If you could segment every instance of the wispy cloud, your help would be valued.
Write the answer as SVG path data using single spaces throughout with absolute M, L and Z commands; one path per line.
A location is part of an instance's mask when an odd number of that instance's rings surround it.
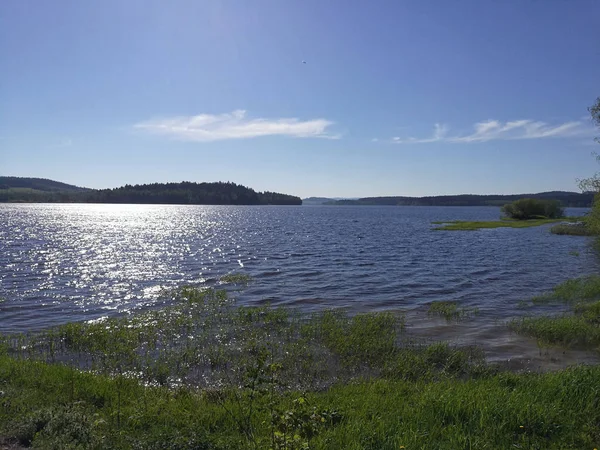
M 236 110 L 230 113 L 214 115 L 205 114 L 167 118 L 146 121 L 135 124 L 134 128 L 156 134 L 169 136 L 177 139 L 189 141 L 204 142 L 233 139 L 242 139 L 266 136 L 284 136 L 300 138 L 319 138 L 338 139 L 340 135 L 330 134 L 329 129 L 334 122 L 324 119 L 300 120 L 296 118 L 278 118 L 274 119 L 260 118 L 247 118 L 245 110 Z
M 516 140 L 533 139 L 579 137 L 593 134 L 593 128 L 585 120 L 566 122 L 561 124 L 551 125 L 544 122 L 531 120 L 520 120 L 503 122 L 495 120 L 488 120 L 474 124 L 472 133 L 463 135 L 449 135 L 450 128 L 443 124 L 435 124 L 434 132 L 430 137 L 422 138 L 410 137 L 406 138 L 396 137 L 392 138 L 392 142 L 400 144 L 418 144 L 439 142 L 454 143 L 468 143 L 485 142 L 495 140 Z

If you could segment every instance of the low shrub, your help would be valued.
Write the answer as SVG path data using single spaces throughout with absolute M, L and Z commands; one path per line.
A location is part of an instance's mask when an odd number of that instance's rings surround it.
M 529 198 L 524 198 L 505 205 L 502 208 L 502 212 L 508 217 L 516 220 L 547 219 L 556 219 L 564 217 L 564 211 L 561 207 L 559 202 L 555 200 L 545 200 Z

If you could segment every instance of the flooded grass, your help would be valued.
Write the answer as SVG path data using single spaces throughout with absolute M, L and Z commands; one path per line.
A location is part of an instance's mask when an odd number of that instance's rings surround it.
M 337 310 L 302 317 L 294 311 L 280 308 L 236 306 L 224 291 L 186 287 L 171 293 L 173 306 L 134 315 L 83 323 L 71 323 L 38 333 L 3 336 L 0 360 L 0 435 L 12 438 L 22 445 L 46 448 L 269 448 L 279 449 L 330 448 L 327 440 L 319 441 L 319 437 L 339 425 L 346 414 L 330 403 L 325 392 L 337 386 L 363 385 L 367 396 L 372 383 L 378 380 L 433 383 L 448 379 L 472 379 L 490 376 L 497 370 L 485 364 L 482 352 L 472 348 L 457 348 L 447 344 L 417 345 L 405 336 L 405 317 L 400 313 L 387 312 L 353 315 Z
M 510 327 L 516 332 L 538 338 L 542 344 L 557 345 L 570 348 L 597 349 L 600 345 L 600 328 L 583 317 L 571 315 L 528 317 L 514 320 L 510 322 Z
M 556 219 L 543 219 L 521 220 L 503 219 L 495 221 L 446 221 L 448 222 L 440 221 L 432 222 L 432 224 L 439 225 L 443 225 L 433 228 L 433 230 L 450 231 L 474 231 L 483 229 L 502 228 L 527 228 L 568 221 L 578 221 L 582 218 L 574 217 L 568 217 L 570 218 Z
M 133 315 L 85 323 L 73 323 L 32 334 L 4 336 L 0 347 L 0 436 L 20 445 L 49 449 L 283 449 L 514 448 L 594 448 L 600 440 L 600 416 L 596 396 L 600 375 L 599 367 L 580 367 L 548 374 L 512 374 L 486 363 L 482 351 L 473 347 L 457 347 L 441 342 L 418 346 L 406 334 L 406 318 L 399 311 L 352 315 L 338 309 L 303 317 L 293 309 L 237 306 L 224 291 L 186 287 L 169 293 L 171 306 Z M 432 303 L 434 313 L 454 320 L 461 310 L 455 303 Z M 587 321 L 600 312 L 600 305 L 591 301 L 577 311 Z M 573 282 L 566 291 L 578 290 L 592 295 L 585 286 Z
M 531 301 L 535 304 L 542 304 L 552 302 L 563 302 L 571 304 L 584 301 L 585 302 L 596 300 L 600 300 L 600 276 L 595 275 L 568 280 L 556 286 L 548 293 L 533 297 Z
M 594 234 L 583 224 L 559 224 L 551 227 L 550 232 L 554 234 L 560 235 L 581 236 L 593 236 Z
M 437 315 L 443 317 L 448 321 L 465 319 L 479 313 L 479 308 L 463 308 L 459 307 L 457 302 L 453 301 L 437 301 L 430 304 L 428 310 L 428 315 L 432 316 Z
M 558 285 L 551 292 L 531 299 L 534 305 L 546 304 L 553 302 L 563 302 L 571 305 L 572 313 L 550 316 L 526 317 L 512 320 L 508 325 L 513 330 L 519 333 L 537 338 L 543 345 L 558 345 L 563 347 L 596 350 L 600 349 L 600 276 L 590 276 L 566 281 Z
M 111 377 L 74 370 L 69 366 L 43 363 L 0 356 L 0 381 L 2 385 L 1 432 L 22 445 L 48 449 L 86 448 L 95 449 L 310 449 L 490 448 L 595 448 L 600 440 L 600 411 L 597 407 L 597 387 L 600 383 L 600 368 L 583 366 L 547 374 L 518 374 L 502 373 L 466 377 L 454 376 L 452 372 L 436 380 L 395 378 L 389 377 L 336 384 L 324 391 L 279 391 L 266 381 L 255 379 L 259 387 L 249 382 L 243 386 L 209 390 L 144 386 L 130 377 Z M 439 360 L 448 367 L 448 347 L 440 346 L 427 351 L 430 365 Z M 452 358 L 451 368 L 460 367 L 464 362 L 462 356 Z M 409 370 L 414 364 L 402 364 Z
M 230 273 L 220 277 L 220 282 L 224 284 L 237 284 L 245 286 L 252 280 L 251 276 L 247 274 L 235 273 Z

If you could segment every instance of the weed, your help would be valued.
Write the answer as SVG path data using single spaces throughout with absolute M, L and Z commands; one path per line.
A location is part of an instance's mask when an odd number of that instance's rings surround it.
M 551 227 L 550 232 L 553 234 L 560 235 L 583 236 L 591 236 L 594 234 L 582 223 L 575 224 L 559 224 Z
M 220 277 L 220 282 L 224 284 L 237 284 L 245 286 L 249 284 L 252 279 L 251 275 L 246 274 L 236 273 L 230 273 Z
M 507 325 L 513 330 L 519 333 L 535 337 L 539 339 L 541 343 L 571 347 L 594 349 L 600 347 L 600 276 L 596 275 L 569 280 L 554 287 L 552 291 L 533 298 L 532 303 L 537 305 L 557 301 L 566 303 L 572 306 L 574 314 L 565 314 L 557 316 L 528 317 L 513 320 Z
M 479 308 L 459 308 L 457 302 L 453 301 L 436 301 L 429 304 L 428 315 L 438 315 L 444 317 L 447 321 L 460 320 L 479 313 Z

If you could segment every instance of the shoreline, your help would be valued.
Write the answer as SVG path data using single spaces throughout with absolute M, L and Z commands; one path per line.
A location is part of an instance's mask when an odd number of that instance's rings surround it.
M 503 322 L 483 330 L 477 324 L 488 319 L 485 311 L 455 309 L 450 301 L 403 313 L 385 312 L 350 315 L 336 309 L 307 317 L 286 308 L 236 306 L 223 290 L 187 288 L 172 291 L 177 302 L 162 309 L 90 323 L 72 323 L 36 334 L 7 337 L 0 349 L 0 398 L 5 406 L 0 412 L 0 434 L 9 444 L 50 448 L 138 448 L 188 448 L 233 449 L 256 448 L 301 449 L 354 448 L 365 439 L 372 439 L 376 448 L 456 448 L 458 441 L 480 446 L 562 447 L 575 441 L 580 449 L 596 444 L 595 437 L 600 435 L 600 424 L 584 428 L 595 407 L 592 392 L 600 381 L 597 352 L 587 365 L 568 366 L 570 360 L 593 355 L 577 349 L 563 350 L 515 333 Z M 600 276 L 559 284 L 553 292 L 530 300 L 532 306 L 581 298 L 591 305 L 600 297 Z M 497 342 L 496 355 L 487 354 L 467 341 L 480 338 L 476 332 L 494 335 Z M 499 355 L 519 349 L 525 357 L 503 360 Z M 578 391 L 559 391 L 565 383 L 578 383 Z M 251 280 L 231 276 L 230 283 L 244 285 Z M 461 410 L 463 404 L 471 404 L 468 415 Z M 401 410 L 402 424 L 394 419 Z M 366 431 L 376 423 L 379 431 Z M 410 434 L 421 426 L 422 433 Z M 550 433 L 548 426 L 559 427 Z

